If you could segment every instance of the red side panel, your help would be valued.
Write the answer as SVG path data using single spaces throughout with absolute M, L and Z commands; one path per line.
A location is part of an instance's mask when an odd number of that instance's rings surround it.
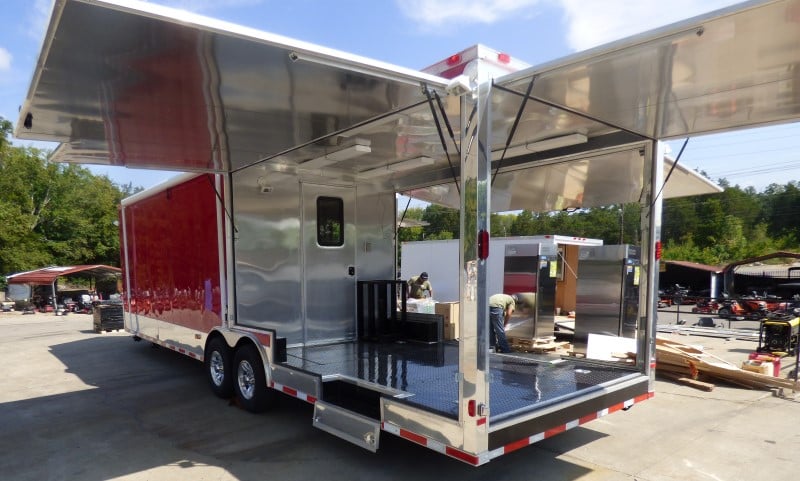
M 214 188 L 214 175 L 206 174 L 169 188 L 125 207 L 127 247 L 127 264 L 122 263 L 130 282 L 130 310 L 140 315 L 208 333 L 210 327 L 221 325 L 220 254 L 218 238 L 216 202 L 217 198 Z

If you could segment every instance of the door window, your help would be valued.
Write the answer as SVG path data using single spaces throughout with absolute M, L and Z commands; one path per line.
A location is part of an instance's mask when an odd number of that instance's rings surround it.
M 317 198 L 317 242 L 319 246 L 334 247 L 340 247 L 344 245 L 344 212 L 343 199 L 336 197 L 327 197 L 321 196 Z

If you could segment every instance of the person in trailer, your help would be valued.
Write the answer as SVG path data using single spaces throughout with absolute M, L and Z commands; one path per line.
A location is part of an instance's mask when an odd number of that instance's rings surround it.
M 490 334 L 490 347 L 495 348 L 495 352 L 502 353 L 510 353 L 511 349 L 505 333 L 505 328 L 515 310 L 517 300 L 517 296 L 500 293 L 492 295 L 489 299 L 489 315 L 491 327 Z
M 408 298 L 415 299 L 433 298 L 432 287 L 428 279 L 429 277 L 427 272 L 422 272 L 420 275 L 411 277 L 407 282 L 408 286 Z

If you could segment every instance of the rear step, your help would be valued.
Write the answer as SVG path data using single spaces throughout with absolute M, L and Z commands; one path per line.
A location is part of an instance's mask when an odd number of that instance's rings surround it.
M 379 446 L 380 422 L 376 420 L 325 402 L 317 400 L 314 406 L 313 426 L 370 451 L 376 452 Z

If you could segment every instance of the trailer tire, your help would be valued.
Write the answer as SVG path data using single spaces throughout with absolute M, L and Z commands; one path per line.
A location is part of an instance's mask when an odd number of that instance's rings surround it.
M 277 394 L 266 386 L 266 377 L 261 356 L 253 344 L 245 344 L 237 349 L 234 356 L 235 375 L 234 386 L 237 403 L 244 409 L 253 413 L 262 412 L 274 405 Z
M 229 399 L 234 395 L 233 379 L 234 375 L 232 367 L 232 351 L 222 337 L 213 337 L 208 343 L 205 350 L 204 359 L 205 371 L 208 378 L 210 387 L 216 396 L 225 399 Z
M 717 313 L 719 318 L 726 318 L 730 317 L 731 312 L 730 309 L 726 308 L 720 308 Z

